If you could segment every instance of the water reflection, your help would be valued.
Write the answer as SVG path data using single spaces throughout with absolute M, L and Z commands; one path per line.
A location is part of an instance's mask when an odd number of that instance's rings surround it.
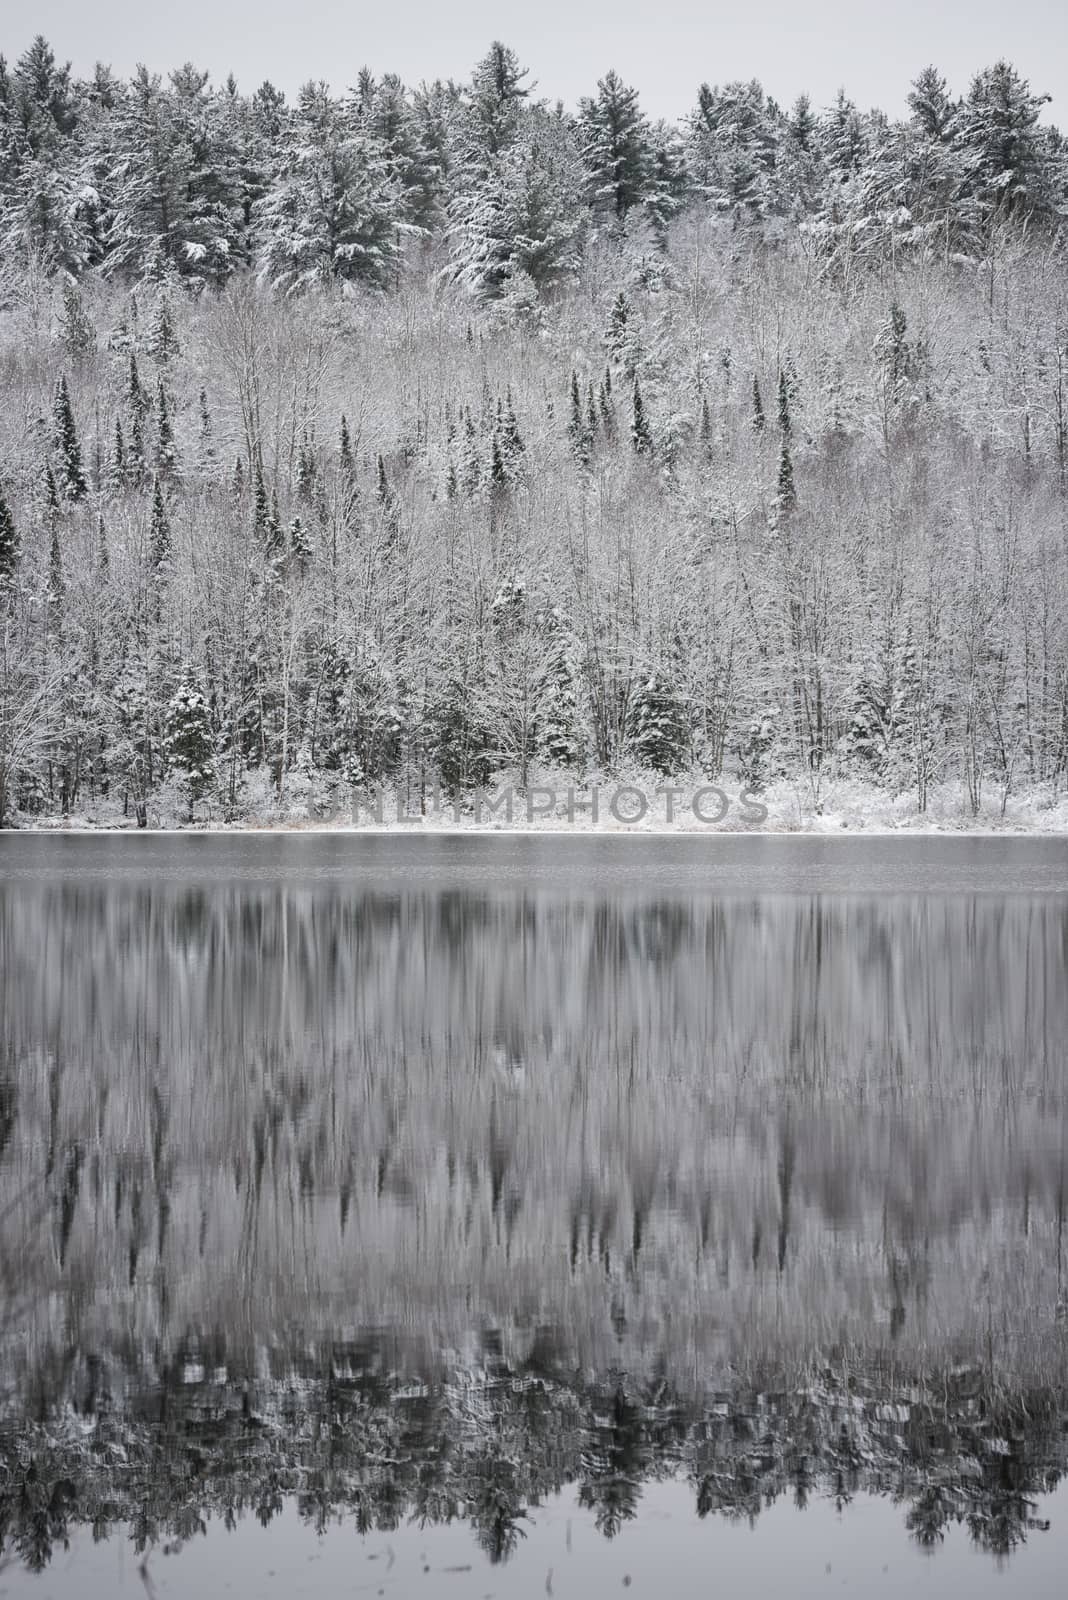
M 312 1521 L 346 1510 L 360 1526 L 389 1528 L 398 1517 L 467 1518 L 491 1560 L 509 1555 L 538 1499 L 569 1482 L 609 1538 L 633 1515 L 648 1478 L 683 1472 L 701 1511 L 751 1515 L 777 1494 L 896 1492 L 921 1543 L 962 1519 L 985 1548 L 1006 1551 L 1028 1531 L 1034 1497 L 1063 1468 L 1065 1052 L 1068 1035 L 1068 901 L 1059 895 L 762 896 L 380 886 L 26 879 L 0 882 L 0 1371 L 5 1395 L 0 1538 L 38 1565 L 71 1523 L 133 1522 L 141 1541 L 185 1535 L 207 1511 L 268 1517 L 293 1493 Z

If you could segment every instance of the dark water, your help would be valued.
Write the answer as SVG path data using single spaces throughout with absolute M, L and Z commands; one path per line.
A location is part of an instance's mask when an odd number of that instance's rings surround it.
M 1027 1594 L 1060 1593 L 1068 1550 L 1068 1287 L 1065 1283 L 1068 844 L 1061 841 L 267 837 L 0 838 L 0 1594 L 458 1594 L 676 1593 L 987 1592 L 1011 1579 Z

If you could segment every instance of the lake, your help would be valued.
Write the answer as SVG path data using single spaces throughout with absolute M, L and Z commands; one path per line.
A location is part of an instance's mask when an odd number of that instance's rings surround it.
M 1004 1593 L 1061 1594 L 1068 1557 L 1068 1285 L 1065 1281 L 1068 1011 L 1068 843 L 1051 839 L 411 835 L 0 835 L 0 1596 L 428 1595 L 763 1595 Z

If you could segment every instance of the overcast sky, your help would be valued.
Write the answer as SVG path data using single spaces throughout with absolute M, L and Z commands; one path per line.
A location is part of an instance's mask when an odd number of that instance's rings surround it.
M 408 84 L 435 77 L 463 79 L 494 37 L 502 37 L 532 70 L 543 96 L 573 106 L 611 66 L 638 88 L 647 113 L 677 119 L 693 105 L 698 85 L 756 76 L 786 106 L 806 89 L 818 108 L 830 103 L 841 84 L 864 109 L 878 104 L 894 115 L 902 111 L 908 82 L 930 61 L 962 92 L 976 69 L 1006 55 L 1037 89 L 1054 95 L 1053 117 L 1063 128 L 1068 121 L 1068 7 L 1063 0 L 888 0 L 879 5 L 861 0 L 678 0 L 533 0 L 520 8 L 484 0 L 400 0 L 368 6 L 353 0 L 75 0 L 35 0 L 32 5 L 3 0 L 0 50 L 14 60 L 39 30 L 82 75 L 100 58 L 127 76 L 140 61 L 161 73 L 189 59 L 221 80 L 231 70 L 246 91 L 268 78 L 290 94 L 310 77 L 324 78 L 340 91 L 353 83 L 363 63 L 376 72 L 397 71 Z

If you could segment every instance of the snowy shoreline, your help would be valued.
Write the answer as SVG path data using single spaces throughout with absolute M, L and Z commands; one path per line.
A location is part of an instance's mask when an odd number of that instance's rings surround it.
M 595 819 L 589 813 L 589 793 L 576 795 L 571 817 L 565 807 L 528 817 L 519 803 L 512 817 L 479 816 L 443 805 L 422 815 L 406 814 L 391 803 L 379 817 L 365 809 L 356 821 L 349 806 L 329 816 L 311 816 L 303 806 L 227 821 L 209 815 L 190 822 L 175 814 L 150 816 L 150 827 L 138 828 L 133 817 L 85 812 L 67 817 L 19 817 L 7 833 L 66 834 L 128 833 L 145 836 L 179 833 L 261 836 L 284 834 L 408 835 L 520 837 L 550 834 L 555 837 L 748 837 L 752 838 L 941 836 L 998 837 L 1068 837 L 1068 794 L 1034 790 L 1009 798 L 1002 817 L 1000 799 L 992 798 L 975 817 L 961 804 L 960 790 L 950 785 L 931 794 L 926 813 L 918 813 L 909 796 L 891 796 L 862 785 L 844 782 L 830 786 L 819 808 L 789 784 L 773 785 L 759 797 L 768 814 L 760 821 L 732 808 L 720 821 L 701 821 L 690 808 L 680 809 L 669 823 L 653 801 L 639 820 L 621 821 L 604 807 Z

